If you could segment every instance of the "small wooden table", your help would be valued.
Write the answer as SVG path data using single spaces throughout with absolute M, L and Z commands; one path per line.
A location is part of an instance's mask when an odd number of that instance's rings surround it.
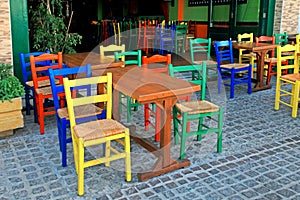
M 268 51 L 269 51 L 277 47 L 278 46 L 277 44 L 257 43 L 248 43 L 250 42 L 241 43 L 233 42 L 232 44 L 234 48 L 239 49 L 246 49 L 252 52 L 255 52 L 257 56 L 257 82 L 253 89 L 251 90 L 254 92 L 266 89 L 270 89 L 271 87 L 271 85 L 270 84 L 266 85 L 263 80 L 264 72 L 264 59 Z
M 104 56 L 104 57 L 97 53 L 93 52 L 82 52 L 84 53 L 64 54 L 63 57 L 63 62 L 69 67 L 74 67 L 89 64 L 91 64 L 91 68 L 92 70 L 99 69 L 103 69 L 111 67 L 119 67 L 125 64 L 124 63 L 123 61 L 114 61 L 116 60 L 112 57 Z
M 132 130 L 130 134 L 135 141 L 158 157 L 158 160 L 152 168 L 152 171 L 148 172 L 138 173 L 138 178 L 140 181 L 144 181 L 150 178 L 181 168 L 186 167 L 190 165 L 190 161 L 186 159 L 182 160 L 177 160 L 171 157 L 170 151 L 171 139 L 171 130 L 172 108 L 180 97 L 190 95 L 194 92 L 200 90 L 200 86 L 188 82 L 184 80 L 175 78 L 162 73 L 153 72 L 153 71 L 135 66 L 127 66 L 123 68 L 109 68 L 105 70 L 93 70 L 93 76 L 98 76 L 112 71 L 113 77 L 114 94 L 113 115 L 116 120 L 119 115 L 118 111 L 119 101 L 119 92 L 129 96 L 144 104 L 153 102 L 160 107 L 162 119 L 161 125 L 162 129 L 160 135 L 160 145 L 158 146 L 154 144 L 148 139 L 144 138 L 140 138 L 134 135 Z

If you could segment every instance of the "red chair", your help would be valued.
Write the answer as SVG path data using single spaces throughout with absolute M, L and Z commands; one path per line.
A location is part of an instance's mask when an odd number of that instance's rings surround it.
M 168 65 L 171 64 L 171 54 L 163 55 L 157 54 L 150 57 L 144 56 L 142 58 L 142 67 L 145 68 L 152 70 L 154 72 L 164 73 L 169 74 L 168 71 Z M 144 107 L 144 118 L 145 128 L 147 132 L 149 129 L 149 125 L 150 125 L 154 126 L 155 130 L 155 141 L 160 141 L 160 125 L 161 119 L 160 114 L 160 110 L 159 106 L 156 106 L 156 104 L 152 103 L 151 106 L 149 104 L 145 104 Z M 155 123 L 152 122 L 150 118 L 151 116 L 155 116 Z
M 33 57 L 35 56 L 30 56 L 30 62 L 32 74 L 32 78 L 34 87 L 35 94 L 36 108 L 38 116 L 38 122 L 40 126 L 40 133 L 44 135 L 44 120 L 45 116 L 50 115 L 55 115 L 55 111 L 54 106 L 49 103 L 48 99 L 52 99 L 52 94 L 51 87 L 49 84 L 48 68 L 57 69 L 61 69 L 63 65 L 62 62 L 62 52 L 57 53 L 59 54 L 43 54 L 39 56 Z M 40 66 L 36 66 L 36 63 L 40 62 L 44 62 L 45 61 L 49 61 L 50 65 Z
M 264 69 L 267 71 L 267 75 L 266 84 L 268 85 L 270 84 L 271 76 L 276 75 L 277 73 L 276 64 L 277 66 L 277 59 L 275 56 L 275 50 L 273 49 L 269 52 L 268 57 L 265 58 L 265 64 L 269 66 L 268 67 Z M 266 43 L 275 44 L 275 37 L 273 36 L 262 36 L 258 37 L 255 37 L 255 42 L 258 43 Z M 285 65 L 288 63 L 285 61 L 281 64 Z M 286 74 L 287 70 L 286 70 L 282 73 L 285 74 Z

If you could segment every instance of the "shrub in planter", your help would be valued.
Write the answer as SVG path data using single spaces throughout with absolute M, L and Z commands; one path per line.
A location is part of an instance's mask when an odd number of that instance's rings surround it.
M 24 87 L 17 77 L 12 74 L 12 65 L 0 63 L 0 68 L 0 137 L 11 134 L 13 129 L 23 127 L 23 116 L 21 112 L 22 108 L 22 97 L 25 93 Z

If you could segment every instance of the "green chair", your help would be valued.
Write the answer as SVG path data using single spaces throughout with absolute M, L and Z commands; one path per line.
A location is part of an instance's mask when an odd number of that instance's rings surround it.
M 222 136 L 223 114 L 222 108 L 206 100 L 205 101 L 206 85 L 206 63 L 202 62 L 201 64 L 197 65 L 178 66 L 174 67 L 171 63 L 169 66 L 169 70 L 170 76 L 179 77 L 177 73 L 181 74 L 184 73 L 184 77 L 191 77 L 189 78 L 183 78 L 190 82 L 201 85 L 200 100 L 197 100 L 181 102 L 176 103 L 173 109 L 173 120 L 174 130 L 175 144 L 179 144 L 179 135 L 181 138 L 180 159 L 184 159 L 185 153 L 186 143 L 186 139 L 191 136 L 197 136 L 197 140 L 199 141 L 202 139 L 202 135 L 210 133 L 217 133 L 217 152 L 222 152 Z M 192 80 L 191 72 L 195 72 L 200 75 L 196 79 Z M 198 122 L 196 130 L 193 129 L 192 124 L 194 121 Z M 179 125 L 181 125 L 181 129 L 179 129 Z
M 188 25 L 184 24 L 179 24 L 181 25 L 176 25 L 175 42 L 175 51 L 177 55 L 179 53 L 177 52 L 184 53 L 185 53 L 185 47 L 186 37 L 188 29 Z
M 135 65 L 139 66 L 143 65 L 141 63 L 142 54 L 141 50 L 136 50 L 138 51 L 132 51 L 118 52 L 114 52 L 115 60 L 124 60 L 125 66 L 128 65 Z M 119 107 L 119 113 L 122 113 L 122 108 L 123 106 L 127 107 L 127 122 L 130 122 L 131 120 L 132 112 L 133 108 L 134 110 L 138 110 L 138 107 L 142 105 L 143 104 L 138 103 L 135 99 L 133 99 L 129 96 L 123 95 L 125 94 L 120 94 Z M 122 99 L 126 98 L 126 104 L 124 104 L 122 100 L 124 100 Z
M 193 38 L 195 39 L 190 39 L 190 48 L 191 62 L 194 64 L 200 64 L 204 61 L 206 62 L 207 68 L 207 77 L 208 79 L 213 78 L 218 78 L 218 73 L 217 62 L 211 59 L 210 55 L 211 51 L 211 38 Z
M 287 44 L 288 44 L 288 37 L 287 32 L 282 32 L 284 33 L 276 33 L 274 34 L 275 40 L 275 44 L 279 44 L 279 45 L 283 46 Z

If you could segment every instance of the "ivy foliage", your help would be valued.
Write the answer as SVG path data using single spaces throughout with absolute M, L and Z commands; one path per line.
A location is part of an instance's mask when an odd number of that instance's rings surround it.
M 29 7 L 29 14 L 31 15 L 30 22 L 30 26 L 32 33 L 33 48 L 38 51 L 42 51 L 49 50 L 53 53 L 63 52 L 64 53 L 74 53 L 76 52 L 74 48 L 76 45 L 81 44 L 82 36 L 77 33 L 69 33 L 67 27 L 65 23 L 65 18 L 63 14 L 62 1 L 60 0 L 41 0 Z
M 12 66 L 8 64 L 5 64 L 1 63 L 0 66 L 0 99 L 3 103 L 6 100 L 12 102 L 12 99 L 18 97 L 22 97 L 25 93 L 24 87 L 18 78 L 13 75 L 12 72 Z

